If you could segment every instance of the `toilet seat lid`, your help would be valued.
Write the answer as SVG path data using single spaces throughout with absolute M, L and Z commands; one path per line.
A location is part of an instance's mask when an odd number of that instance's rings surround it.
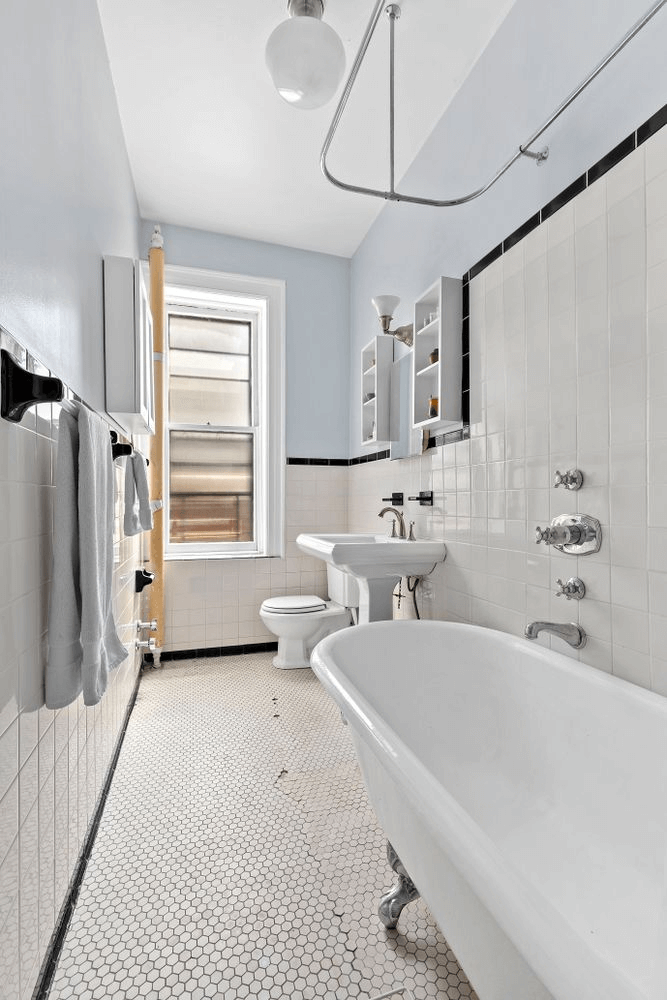
M 322 599 L 315 595 L 289 595 L 270 598 L 265 601 L 263 606 L 266 610 L 271 612 L 288 614 L 307 613 L 321 611 L 326 608 L 326 604 Z

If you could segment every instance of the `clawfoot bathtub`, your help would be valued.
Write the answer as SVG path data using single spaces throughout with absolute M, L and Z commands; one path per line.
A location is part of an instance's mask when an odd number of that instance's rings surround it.
M 311 665 L 348 722 L 371 803 L 403 869 L 421 893 L 482 1000 L 667 1000 L 667 699 L 521 639 L 487 629 L 445 622 L 387 621 L 338 632 L 317 645 Z

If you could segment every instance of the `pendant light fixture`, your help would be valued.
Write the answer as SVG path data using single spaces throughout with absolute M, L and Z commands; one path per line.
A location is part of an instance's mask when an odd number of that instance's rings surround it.
M 293 107 L 306 110 L 321 107 L 333 97 L 342 79 L 345 68 L 345 55 L 342 42 L 334 30 L 322 20 L 324 9 L 324 0 L 288 0 L 288 19 L 277 26 L 268 39 L 265 56 L 267 65 L 275 86 L 281 97 Z

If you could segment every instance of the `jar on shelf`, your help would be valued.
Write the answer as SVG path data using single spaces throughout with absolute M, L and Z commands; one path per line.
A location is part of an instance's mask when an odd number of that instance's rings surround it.
M 433 418 L 438 416 L 439 410 L 439 401 L 438 397 L 433 396 L 429 397 L 428 404 L 428 414 L 429 418 Z

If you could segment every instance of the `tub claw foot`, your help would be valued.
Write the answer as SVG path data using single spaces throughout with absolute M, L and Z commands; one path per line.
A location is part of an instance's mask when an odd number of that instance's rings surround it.
M 387 858 L 392 869 L 398 876 L 399 881 L 396 886 L 382 897 L 378 909 L 378 914 L 381 921 L 387 929 L 395 929 L 400 915 L 404 907 L 409 903 L 418 898 L 420 894 L 391 844 L 387 841 Z

